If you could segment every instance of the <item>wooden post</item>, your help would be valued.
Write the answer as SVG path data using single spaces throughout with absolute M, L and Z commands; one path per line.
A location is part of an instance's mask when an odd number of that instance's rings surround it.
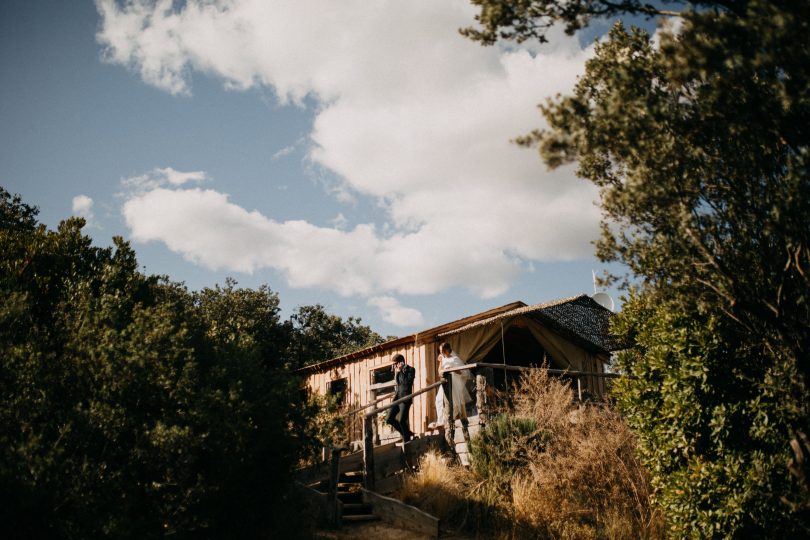
M 366 489 L 373 491 L 375 486 L 374 469 L 374 453 L 373 432 L 374 414 L 367 414 L 364 418 L 363 428 L 364 446 L 363 454 L 364 470 L 364 484 Z
M 337 486 L 339 478 L 339 472 L 340 456 L 342 448 L 336 447 L 331 450 L 331 462 L 328 492 L 328 512 L 329 524 L 333 527 L 337 527 L 340 520 L 337 510 Z
M 577 387 L 578 397 L 580 404 L 582 401 L 582 391 L 581 380 L 581 376 L 577 375 Z
M 452 454 L 455 454 L 455 417 L 453 409 L 452 382 L 452 374 L 443 374 L 443 390 L 445 395 L 444 412 L 445 438 Z
M 376 415 L 375 416 L 374 420 L 372 423 L 372 427 L 374 435 L 373 436 L 373 444 L 379 446 L 381 443 L 380 429 L 377 422 Z
M 487 382 L 486 377 L 482 374 L 476 374 L 476 408 L 478 412 L 480 426 L 483 427 L 487 421 L 488 417 L 488 407 L 486 390 Z

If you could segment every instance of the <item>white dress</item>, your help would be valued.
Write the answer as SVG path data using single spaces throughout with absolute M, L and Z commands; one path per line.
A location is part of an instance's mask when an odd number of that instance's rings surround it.
M 471 399 L 468 391 L 466 385 L 470 377 L 470 370 L 464 370 L 451 373 L 452 380 L 453 414 L 453 418 L 466 418 L 466 405 Z M 451 367 L 462 366 L 466 364 L 454 353 L 449 356 L 440 356 L 441 360 L 441 364 L 440 373 Z M 439 386 L 435 402 L 437 413 L 437 421 L 442 424 L 444 417 L 444 394 L 443 387 Z

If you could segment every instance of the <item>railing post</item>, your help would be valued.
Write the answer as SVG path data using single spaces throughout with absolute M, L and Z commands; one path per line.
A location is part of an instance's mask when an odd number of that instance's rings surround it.
M 485 375 L 478 373 L 480 374 L 476 374 L 476 407 L 479 419 L 479 424 L 482 428 L 488 419 L 488 408 L 486 388 L 487 386 L 487 381 Z
M 379 428 L 376 416 L 375 414 L 374 420 L 371 425 L 372 425 L 373 435 L 373 444 L 379 446 L 381 443 L 380 428 Z
M 337 509 L 337 486 L 339 478 L 339 473 L 340 455 L 343 449 L 340 447 L 333 447 L 331 451 L 331 462 L 328 492 L 328 514 L 329 522 L 332 527 L 337 527 L 340 520 Z
M 455 454 L 455 417 L 453 409 L 452 382 L 453 378 L 451 374 L 443 374 L 443 389 L 445 397 L 444 412 L 445 438 L 452 454 Z
M 373 433 L 374 413 L 369 413 L 364 416 L 363 430 L 364 444 L 363 452 L 364 472 L 364 485 L 367 490 L 374 490 L 375 483 L 374 472 L 374 450 Z

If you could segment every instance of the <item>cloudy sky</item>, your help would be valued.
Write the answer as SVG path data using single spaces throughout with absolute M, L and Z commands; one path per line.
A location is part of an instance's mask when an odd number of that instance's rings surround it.
M 249 287 L 265 283 L 279 292 L 286 315 L 298 305 L 320 303 L 341 316 L 359 316 L 380 333 L 402 335 L 519 299 L 531 303 L 593 291 L 591 272 L 605 269 L 592 256 L 599 216 L 594 188 L 567 168 L 548 172 L 534 151 L 518 148 L 509 140 L 543 124 L 535 106 L 548 97 L 569 91 L 592 51 L 591 43 L 605 25 L 573 38 L 560 34 L 543 47 L 483 47 L 459 36 L 457 29 L 472 24 L 475 10 L 466 0 L 282 1 L 261 0 L 117 1 L 76 2 L 4 0 L 0 5 L 0 185 L 40 207 L 42 221 L 53 227 L 70 214 L 87 217 L 87 231 L 100 246 L 119 234 L 132 242 L 146 273 L 166 274 L 194 289 L 223 283 L 226 275 Z

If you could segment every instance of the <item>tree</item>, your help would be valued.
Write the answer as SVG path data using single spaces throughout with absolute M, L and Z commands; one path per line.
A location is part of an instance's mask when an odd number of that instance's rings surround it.
M 663 30 L 658 48 L 646 33 L 617 25 L 597 48 L 572 96 L 553 99 L 541 107 L 550 127 L 518 139 L 524 145 L 537 146 L 549 167 L 577 161 L 579 174 L 599 186 L 604 225 L 596 250 L 602 260 L 623 262 L 631 272 L 622 282 L 633 289 L 614 328 L 630 347 L 618 356 L 619 369 L 634 376 L 617 384 L 618 401 L 640 438 L 642 455 L 652 471 L 659 498 L 675 535 L 788 537 L 808 534 L 810 524 L 807 478 L 808 390 L 808 356 L 810 349 L 810 178 L 808 174 L 810 110 L 810 49 L 806 45 L 810 4 L 750 0 L 734 2 L 700 2 L 678 15 L 683 24 L 677 34 Z M 542 38 L 548 22 L 562 22 L 570 32 L 603 13 L 640 13 L 637 2 L 518 2 L 519 10 L 504 7 L 511 2 L 480 0 L 483 31 L 467 34 L 489 44 L 500 35 L 515 39 Z M 797 466 L 803 452 L 805 470 Z
M 69 219 L 52 232 L 36 221 L 37 210 L 0 188 L 0 405 L 0 530 L 5 538 L 177 537 L 246 537 L 306 534 L 289 503 L 290 474 L 307 442 L 304 427 L 313 410 L 301 404 L 297 380 L 282 361 L 269 363 L 265 358 L 287 345 L 275 339 L 286 331 L 278 319 L 276 295 L 265 288 L 254 291 L 235 290 L 233 284 L 191 295 L 183 286 L 139 273 L 134 251 L 118 237 L 113 248 L 95 248 L 82 232 L 83 219 Z
M 515 40 L 519 43 L 535 38 L 542 43 L 549 41 L 546 34 L 555 25 L 562 24 L 569 35 L 586 26 L 595 18 L 607 18 L 622 15 L 636 15 L 650 17 L 661 15 L 670 16 L 680 16 L 679 12 L 660 8 L 650 3 L 636 0 L 469 0 L 481 10 L 475 18 L 481 28 L 470 27 L 461 29 L 461 34 L 485 45 L 493 45 L 500 39 Z M 670 4 L 723 7 L 732 11 L 739 2 L 732 0 L 726 2 L 708 1 L 662 0 L 661 4 Z
M 350 317 L 344 321 L 341 317 L 329 314 L 321 304 L 309 306 L 300 306 L 290 318 L 292 337 L 287 356 L 298 367 L 331 359 L 367 347 L 381 343 L 385 340 L 369 327 L 361 324 L 361 319 Z
M 206 288 L 192 295 L 195 305 L 202 316 L 204 326 L 203 331 L 219 354 L 228 354 L 232 351 L 245 350 L 255 350 L 263 362 L 270 368 L 280 368 L 288 360 L 285 355 L 291 338 L 289 324 L 282 322 L 280 317 L 279 296 L 265 285 L 255 289 L 236 288 L 237 282 L 232 278 L 226 278 L 225 287 Z

